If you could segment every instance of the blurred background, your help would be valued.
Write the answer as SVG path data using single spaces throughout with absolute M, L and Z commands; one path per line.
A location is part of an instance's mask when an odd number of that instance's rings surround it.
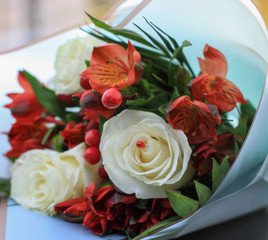
M 58 1 L 50 0 L 0 0 L 0 53 L 6 51 L 10 50 L 38 39 L 71 28 L 83 25 L 88 21 L 84 11 L 88 12 L 97 18 L 105 19 L 107 18 L 107 14 L 113 12 L 119 6 L 124 4 L 124 2 L 132 2 L 127 5 L 136 5 L 142 0 L 132 0 L 128 1 L 120 0 L 56 0 Z
M 0 53 L 13 49 L 43 37 L 51 35 L 69 28 L 85 24 L 87 20 L 83 11 L 87 11 L 95 17 L 105 19 L 109 13 L 113 12 L 117 7 L 125 2 L 132 4 L 132 7 L 138 4 L 141 1 L 135 0 L 78 0 L 74 1 L 70 0 L 7 0 L 0 0 Z M 261 11 L 267 10 L 264 16 L 268 23 L 268 0 L 251 0 L 256 3 Z

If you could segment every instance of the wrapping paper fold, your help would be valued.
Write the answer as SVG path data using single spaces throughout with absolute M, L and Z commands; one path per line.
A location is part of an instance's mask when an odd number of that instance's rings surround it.
M 192 42 L 194 46 L 184 51 L 196 69 L 198 64 L 195 57 L 202 56 L 203 46 L 207 43 L 221 50 L 227 57 L 229 64 L 229 71 L 228 76 L 244 93 L 258 110 L 248 136 L 233 166 L 220 186 L 208 202 L 200 209 L 189 217 L 144 239 L 167 239 L 183 235 L 242 215 L 268 205 L 268 156 L 268 128 L 266 124 L 268 119 L 268 90 L 266 76 L 268 57 L 268 42 L 267 33 L 263 19 L 254 5 L 248 0 L 172 0 L 164 1 L 160 0 L 148 1 L 144 0 L 149 4 L 143 6 L 139 13 L 132 19 L 134 14 L 129 15 L 130 20 L 150 32 L 141 16 L 144 16 L 181 42 L 186 39 Z M 6 88 L 1 88 L 0 101 L 2 106 L 9 101 L 4 95 L 8 92 L 13 92 L 20 89 L 15 80 L 17 70 L 24 68 L 44 81 L 54 75 L 53 65 L 57 47 L 68 39 L 85 33 L 79 30 L 72 30 L 22 50 L 4 55 L 0 57 L 1 73 L 1 84 Z M 64 240 L 73 239 L 78 236 L 80 240 L 87 239 L 101 239 L 79 226 L 64 222 L 56 218 L 52 218 L 22 209 L 20 206 L 9 206 L 8 211 L 6 240 L 13 240 L 18 236 L 28 234 L 28 239 L 60 239 L 64 234 Z M 8 111 L 1 106 L 0 113 L 4 117 L 0 119 L 0 131 L 7 131 L 11 126 L 12 121 Z M 0 162 L 5 167 L 0 169 L 0 176 L 8 176 L 9 163 L 1 157 Z M 1 145 L 1 154 L 7 151 L 9 146 L 5 137 L 0 135 Z M 119 239 L 123 236 L 107 236 L 106 239 Z M 137 30 L 130 22 L 125 28 Z M 44 229 L 45 225 L 46 231 L 40 236 L 40 229 Z M 12 230 L 16 225 L 16 233 Z

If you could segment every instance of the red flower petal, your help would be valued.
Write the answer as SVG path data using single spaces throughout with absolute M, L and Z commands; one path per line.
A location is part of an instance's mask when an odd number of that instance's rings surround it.
M 74 147 L 79 144 L 83 142 L 85 134 L 86 126 L 82 123 L 69 122 L 63 131 L 60 131 L 61 136 L 63 137 L 63 141 L 66 146 L 68 146 L 69 149 Z
M 174 129 L 179 129 L 183 131 L 187 136 L 190 144 L 197 144 L 204 141 L 208 138 L 217 139 L 216 128 L 216 123 L 219 124 L 220 122 L 220 118 L 218 114 L 215 117 L 210 110 L 208 105 L 202 102 L 196 101 L 190 101 L 190 96 L 182 96 L 175 100 L 171 105 L 170 111 L 167 116 L 167 120 Z
M 95 183 L 91 183 L 86 189 L 85 192 L 84 197 L 89 198 L 91 198 L 93 194 L 95 187 Z
M 127 56 L 127 50 L 126 50 L 121 46 L 116 44 L 110 43 L 112 44 L 107 44 L 102 46 L 96 47 L 94 49 L 92 53 L 91 62 L 90 60 L 91 65 L 107 63 L 108 62 L 122 62 L 123 65 L 127 66 L 128 61 Z
M 191 90 L 194 98 L 201 101 L 204 99 L 209 103 L 215 105 L 219 110 L 226 111 L 230 111 L 235 108 L 237 103 L 242 103 L 246 104 L 247 102 L 243 97 L 242 93 L 240 91 L 237 86 L 230 81 L 225 78 L 218 77 L 206 74 L 202 74 L 193 80 Z
M 206 44 L 203 51 L 204 57 L 205 59 L 198 58 L 199 63 L 202 73 L 206 73 L 212 75 L 220 76 L 222 77 L 226 77 L 228 69 L 228 65 L 227 61 L 225 57 L 221 52 L 214 48 Z
M 32 122 L 32 121 L 34 117 L 42 115 L 46 111 L 40 103 L 38 102 L 36 97 L 27 79 L 23 73 L 24 72 L 19 72 L 18 77 L 18 81 L 25 91 L 26 92 L 20 93 L 12 93 L 7 95 L 13 100 L 12 103 L 5 105 L 5 107 L 11 109 L 12 114 L 17 120 L 21 120 L 25 122 Z
M 109 44 L 99 47 L 95 48 L 92 54 L 91 63 L 90 67 L 85 70 L 81 75 L 84 77 L 88 78 L 91 86 L 94 90 L 100 93 L 103 93 L 107 90 L 114 87 L 119 90 L 130 86 L 139 80 L 143 72 L 140 55 L 135 49 L 129 41 L 128 46 L 128 51 L 119 45 L 113 44 Z
M 84 202 L 87 199 L 84 197 L 79 197 L 81 198 L 76 198 L 67 200 L 63 202 L 57 204 L 54 208 L 55 212 L 62 212 L 64 211 L 71 206 L 78 203 Z
M 70 213 L 77 216 L 85 216 L 86 214 L 90 209 L 89 205 L 88 204 L 86 199 L 84 199 L 84 201 L 77 203 L 72 205 L 63 212 L 66 213 Z

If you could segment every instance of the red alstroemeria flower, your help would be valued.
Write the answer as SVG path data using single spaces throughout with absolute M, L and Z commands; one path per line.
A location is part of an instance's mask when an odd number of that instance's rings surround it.
M 82 123 L 69 122 L 66 126 L 64 130 L 60 132 L 63 138 L 63 142 L 69 149 L 74 147 L 79 144 L 83 142 L 87 126 Z
M 18 81 L 21 86 L 25 91 L 22 93 L 11 93 L 6 95 L 11 98 L 13 100 L 12 103 L 5 105 L 5 107 L 10 109 L 12 113 L 12 114 L 17 120 L 27 122 L 31 122 L 35 118 L 34 117 L 42 115 L 46 111 L 44 107 L 39 103 L 27 79 L 23 73 L 24 72 L 19 72 L 18 77 Z
M 206 44 L 204 51 L 204 59 L 198 58 L 199 63 L 202 74 L 193 80 L 192 83 L 191 91 L 195 99 L 201 101 L 206 100 L 210 104 L 216 105 L 218 109 L 224 111 L 230 111 L 235 107 L 237 103 L 242 103 L 246 104 L 247 102 L 240 91 L 237 86 L 230 81 L 226 79 L 226 76 L 228 67 L 226 59 L 222 53 Z
M 179 129 L 183 131 L 187 136 L 190 144 L 197 144 L 202 142 L 209 138 L 216 140 L 217 138 L 216 128 L 216 124 L 221 125 L 221 119 L 216 108 L 212 106 L 202 102 L 194 100 L 195 101 L 191 101 L 189 96 L 182 96 L 177 99 L 171 104 L 169 112 L 167 116 L 167 120 L 174 129 Z
M 129 195 L 118 193 L 115 189 L 113 185 L 106 185 L 94 191 L 95 185 L 93 182 L 86 190 L 84 197 L 80 198 L 72 199 L 66 201 L 58 204 L 54 207 L 56 212 L 62 212 L 65 214 L 70 214 L 83 217 L 83 226 L 87 227 L 94 233 L 98 235 L 102 235 L 108 232 L 111 228 L 117 230 L 121 230 L 125 229 L 128 225 L 131 217 L 130 205 L 137 200 L 133 194 Z
M 6 153 L 6 156 L 12 158 L 19 157 L 23 153 L 29 150 L 34 149 L 39 149 L 50 148 L 50 140 L 55 134 L 52 132 L 50 136 L 44 144 L 41 143 L 43 139 L 49 129 L 46 125 L 49 123 L 53 123 L 59 125 L 64 125 L 61 121 L 56 120 L 50 116 L 44 118 L 37 116 L 31 123 L 22 121 L 17 121 L 12 127 L 8 134 L 8 138 L 12 149 Z
M 168 200 L 169 199 L 152 199 L 148 200 L 138 200 L 133 207 L 132 212 L 131 220 L 128 229 L 131 236 L 135 236 L 149 228 L 154 225 L 168 218 L 172 217 L 176 215 L 171 206 Z
M 228 155 L 229 159 L 228 160 L 231 165 L 235 159 L 234 142 L 234 138 L 233 134 L 229 133 L 224 133 L 220 135 L 219 135 L 216 141 L 215 140 L 211 140 L 207 142 L 202 143 L 197 149 L 195 152 L 196 157 L 193 158 L 193 163 L 194 167 L 198 169 L 198 176 L 202 176 L 207 173 L 211 173 L 212 170 L 213 160 L 214 159 L 220 164 L 224 158 L 224 157 Z
M 228 69 L 228 64 L 226 59 L 224 55 L 218 50 L 206 44 L 204 48 L 203 53 L 205 59 L 198 58 L 200 68 L 202 72 L 202 73 L 206 73 L 210 75 L 213 75 L 221 77 L 226 77 Z
M 128 48 L 126 51 L 122 46 L 115 44 L 106 44 L 106 45 L 94 48 L 90 62 L 90 66 L 80 75 L 89 79 L 90 85 L 96 92 L 102 93 L 111 88 L 115 88 L 119 90 L 127 87 L 132 85 L 138 81 L 142 75 L 143 69 L 141 62 L 141 56 L 136 50 L 130 42 L 128 42 Z

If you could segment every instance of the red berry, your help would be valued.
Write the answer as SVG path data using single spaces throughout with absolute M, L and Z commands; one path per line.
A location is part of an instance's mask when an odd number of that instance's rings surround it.
M 94 147 L 98 147 L 100 142 L 100 134 L 99 130 L 95 129 L 92 129 L 88 131 L 85 135 L 85 141 L 87 145 Z
M 106 108 L 110 109 L 114 109 L 120 106 L 122 102 L 122 94 L 115 88 L 111 88 L 107 90 L 106 90 L 102 96 L 102 100 L 101 98 L 102 103 Z
M 108 179 L 109 177 L 104 167 L 104 165 L 101 165 L 99 168 L 98 173 L 101 178 Z
M 89 84 L 89 79 L 87 77 L 81 76 L 80 77 L 80 86 L 86 90 L 87 90 L 91 89 L 90 82 Z
M 136 144 L 137 147 L 140 148 L 144 148 L 145 147 L 145 143 L 141 141 L 138 141 Z
M 101 154 L 98 148 L 94 147 L 90 147 L 85 150 L 83 155 L 86 161 L 90 164 L 95 164 L 99 162 L 100 160 Z

